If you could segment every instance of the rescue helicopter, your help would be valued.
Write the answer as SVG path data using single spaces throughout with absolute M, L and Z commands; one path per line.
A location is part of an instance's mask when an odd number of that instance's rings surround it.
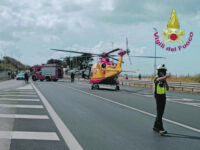
M 120 90 L 119 84 L 118 77 L 121 72 L 128 72 L 135 73 L 139 71 L 139 70 L 130 71 L 126 70 L 122 70 L 122 66 L 123 60 L 124 55 L 127 54 L 129 58 L 130 64 L 131 62 L 131 61 L 130 57 L 134 57 L 153 58 L 165 58 L 163 57 L 145 56 L 130 56 L 130 50 L 128 47 L 128 39 L 126 39 L 126 50 L 119 48 L 114 49 L 108 52 L 104 52 L 100 54 L 91 53 L 68 50 L 56 49 L 50 49 L 56 51 L 75 53 L 92 55 L 90 56 L 94 57 L 98 57 L 101 59 L 98 62 L 90 66 L 89 69 L 88 73 L 90 84 L 92 84 L 91 87 L 92 91 L 94 89 L 99 89 L 99 86 L 100 84 L 109 85 L 115 86 L 115 90 Z M 119 59 L 113 58 L 115 57 L 118 55 L 114 55 L 111 53 L 117 52 L 118 50 Z M 110 58 L 113 60 L 117 61 L 118 62 L 111 61 Z
M 94 57 L 100 57 L 100 61 L 94 64 L 90 67 L 90 73 L 89 71 L 90 76 L 89 80 L 91 85 L 91 89 L 99 89 L 99 85 L 102 84 L 111 85 L 115 86 L 115 90 L 120 90 L 119 85 L 118 77 L 121 72 L 131 72 L 135 73 L 139 70 L 133 71 L 124 71 L 122 70 L 123 56 L 128 52 L 119 48 L 117 48 L 108 52 L 104 52 L 100 54 L 89 53 L 76 51 L 66 50 L 56 49 L 52 49 L 50 50 L 58 51 L 74 53 L 85 54 L 89 54 L 93 56 Z M 111 55 L 112 53 L 117 52 L 118 50 L 119 59 L 113 58 L 115 57 L 118 55 Z M 117 62 L 111 61 L 110 58 L 114 60 L 119 61 Z

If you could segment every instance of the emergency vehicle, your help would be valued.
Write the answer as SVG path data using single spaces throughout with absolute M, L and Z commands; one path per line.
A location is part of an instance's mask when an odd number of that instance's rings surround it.
M 31 76 L 33 81 L 38 81 L 36 80 L 45 81 L 43 80 L 49 81 L 53 80 L 54 81 L 59 81 L 57 80 L 63 78 L 63 67 L 58 65 L 52 64 L 44 64 L 42 65 L 36 65 L 32 67 L 31 66 L 30 72 L 30 76 Z

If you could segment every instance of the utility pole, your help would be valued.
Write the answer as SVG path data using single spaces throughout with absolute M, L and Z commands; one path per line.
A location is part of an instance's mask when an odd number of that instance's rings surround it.
M 156 43 L 154 41 L 155 45 L 155 52 L 154 65 L 154 75 L 156 75 Z M 153 28 L 156 33 L 157 31 L 157 30 L 154 26 Z

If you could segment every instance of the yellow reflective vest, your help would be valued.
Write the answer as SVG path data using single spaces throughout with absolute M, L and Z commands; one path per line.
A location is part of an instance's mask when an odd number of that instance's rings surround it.
M 167 88 L 166 81 L 157 81 L 158 76 L 157 75 L 154 79 L 153 87 L 154 89 L 154 93 L 156 94 L 160 94 L 158 95 L 162 94 L 166 94 L 167 92 Z

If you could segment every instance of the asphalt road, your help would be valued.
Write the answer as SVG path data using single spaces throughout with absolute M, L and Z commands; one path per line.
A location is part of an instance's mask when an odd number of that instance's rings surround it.
M 16 86 L 12 89 L 0 91 L 0 97 L 1 101 L 0 108 L 8 110 L 0 112 L 5 115 L 0 117 L 0 123 L 8 124 L 9 126 L 1 128 L 0 137 L 3 136 L 2 131 L 11 131 L 15 134 L 14 138 L 7 138 L 8 140 L 4 141 L 6 138 L 1 138 L 0 143 L 4 143 L 5 150 L 8 150 L 5 144 L 10 142 L 10 150 L 27 149 L 42 150 L 49 149 L 62 150 L 67 149 L 102 150 L 158 150 L 156 149 L 169 150 L 175 149 L 188 150 L 188 149 L 195 150 L 200 148 L 200 121 L 199 117 L 200 111 L 200 95 L 187 93 L 168 92 L 167 103 L 164 118 L 164 127 L 169 133 L 164 136 L 161 136 L 151 130 L 155 117 L 155 100 L 153 99 L 151 90 L 147 88 L 143 88 L 122 86 L 120 91 L 115 91 L 108 87 L 103 87 L 99 90 L 90 90 L 90 85 L 85 82 L 79 82 L 71 83 L 65 80 L 58 82 L 37 82 L 27 85 L 19 81 L 21 88 L 16 89 Z M 6 118 L 5 114 L 34 115 L 39 118 L 33 120 L 33 116 L 26 116 L 31 118 L 27 119 L 21 118 Z M 11 104 L 9 98 L 17 101 L 12 100 L 12 105 L 28 105 L 33 108 L 15 108 L 7 107 L 1 104 Z M 30 132 L 37 133 L 41 138 L 34 137 Z M 17 135 L 15 131 L 20 131 L 21 135 Z M 34 108 L 33 105 L 35 106 L 43 108 Z M 20 102 L 20 98 L 25 100 Z M 48 118 L 44 119 L 46 115 Z M 8 97 L 13 94 L 13 96 Z

